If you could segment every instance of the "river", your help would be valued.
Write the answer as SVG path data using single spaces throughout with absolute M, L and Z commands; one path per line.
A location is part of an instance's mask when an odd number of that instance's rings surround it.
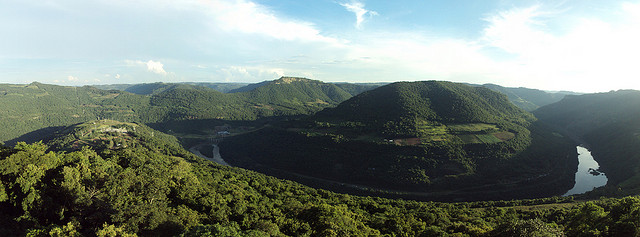
M 589 150 L 581 146 L 577 146 L 578 158 L 579 162 L 577 171 L 575 174 L 575 184 L 573 188 L 566 192 L 563 196 L 567 196 L 575 194 L 581 194 L 592 190 L 595 188 L 600 187 L 606 185 L 608 180 L 606 176 L 603 172 L 598 171 L 599 165 L 593 158 Z

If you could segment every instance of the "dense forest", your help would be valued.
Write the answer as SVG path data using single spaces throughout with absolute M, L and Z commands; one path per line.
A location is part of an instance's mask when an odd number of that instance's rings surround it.
M 554 198 L 514 201 L 459 203 L 420 202 L 345 195 L 307 187 L 242 169 L 222 166 L 197 157 L 181 148 L 176 139 L 140 124 L 101 120 L 69 127 L 47 143 L 19 144 L 12 148 L 4 147 L 0 150 L 0 218 L 4 224 L 0 228 L 1 235 L 56 236 L 130 236 L 134 235 L 157 236 L 356 236 L 394 235 L 399 236 L 562 236 L 631 236 L 640 234 L 638 210 L 640 199 L 633 197 L 585 202 L 576 202 L 569 198 Z

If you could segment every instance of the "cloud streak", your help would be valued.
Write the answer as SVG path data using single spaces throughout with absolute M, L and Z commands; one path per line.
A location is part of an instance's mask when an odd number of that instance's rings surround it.
M 355 24 L 356 28 L 360 29 L 362 24 L 365 20 L 365 17 L 371 17 L 376 16 L 379 14 L 375 11 L 373 11 L 365 9 L 365 7 L 364 3 L 357 1 L 351 1 L 353 2 L 344 3 L 340 3 L 341 7 L 342 5 L 346 10 L 351 12 L 355 14 L 356 18 L 356 22 Z

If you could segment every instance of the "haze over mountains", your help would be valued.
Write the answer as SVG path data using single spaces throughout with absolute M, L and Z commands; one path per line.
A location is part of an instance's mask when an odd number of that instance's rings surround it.
M 471 85 L 440 81 L 402 82 L 387 84 L 326 83 L 305 78 L 283 77 L 276 80 L 250 85 L 230 84 L 200 85 L 164 83 L 107 86 L 109 91 L 90 87 L 67 87 L 37 83 L 25 85 L 0 84 L 0 123 L 3 128 L 0 139 L 14 148 L 2 147 L 0 151 L 0 207 L 3 211 L 0 218 L 11 225 L 0 228 L 0 233 L 24 234 L 30 231 L 76 231 L 85 235 L 114 232 L 148 235 L 200 235 L 207 233 L 242 235 L 352 235 L 356 233 L 428 235 L 449 234 L 510 235 L 532 224 L 545 233 L 577 235 L 599 231 L 610 235 L 635 233 L 640 229 L 623 227 L 636 223 L 638 219 L 615 209 L 640 207 L 638 198 L 613 199 L 585 204 L 573 203 L 571 198 L 557 198 L 573 186 L 577 164 L 576 143 L 587 144 L 609 179 L 609 184 L 577 198 L 619 197 L 639 194 L 640 135 L 640 91 L 624 91 L 593 94 L 553 93 L 523 88 L 506 88 L 495 85 Z M 209 155 L 212 140 L 218 144 L 220 153 L 227 163 L 312 186 L 308 187 L 235 167 L 223 167 L 194 156 L 181 147 L 187 146 Z M 498 205 L 568 202 L 558 210 L 545 209 L 533 219 L 531 212 L 520 208 L 511 218 Z M 525 201 L 448 204 L 425 202 L 409 202 L 338 194 L 313 188 L 322 188 L 351 194 L 393 198 L 446 201 L 506 200 L 526 198 L 547 198 Z M 594 221 L 582 219 L 590 208 L 609 210 Z M 426 214 L 435 212 L 448 213 L 448 218 L 429 219 Z M 23 172 L 31 174 L 29 179 L 20 178 Z M 485 221 L 480 225 L 464 218 Z M 466 209 L 469 205 L 486 209 Z M 24 144 L 40 140 L 46 143 Z M 55 203 L 61 197 L 68 202 Z

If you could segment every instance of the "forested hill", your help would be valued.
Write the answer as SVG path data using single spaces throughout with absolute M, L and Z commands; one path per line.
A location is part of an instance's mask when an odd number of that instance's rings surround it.
M 334 109 L 325 110 L 318 114 L 319 118 L 331 118 L 349 121 L 356 121 L 389 126 L 393 124 L 413 124 L 417 121 L 428 121 L 442 123 L 492 123 L 496 124 L 501 122 L 516 123 L 523 125 L 535 119 L 532 115 L 511 104 L 505 96 L 482 87 L 473 87 L 458 83 L 439 81 L 423 81 L 421 82 L 400 82 L 384 86 L 365 92 L 342 103 Z
M 140 95 L 122 91 L 97 89 L 92 87 L 68 87 L 34 83 L 27 85 L 0 85 L 0 124 L 5 128 L 0 134 L 0 140 L 5 142 L 19 137 L 23 140 L 39 139 L 59 127 L 100 118 L 105 118 L 146 123 L 161 123 L 169 121 L 198 119 L 251 120 L 273 116 L 288 116 L 314 113 L 325 108 L 335 106 L 351 95 L 335 85 L 307 79 L 283 78 L 251 91 L 239 93 L 222 93 L 210 88 L 183 84 L 143 84 L 139 88 L 133 87 L 136 92 L 148 95 Z
M 535 115 L 543 121 L 563 129 L 565 133 L 575 137 L 588 145 L 594 157 L 599 163 L 602 170 L 606 173 L 609 180 L 607 192 L 614 193 L 621 191 L 620 195 L 632 193 L 640 193 L 640 150 L 640 109 L 640 91 L 630 90 L 621 90 L 606 93 L 588 94 L 576 96 L 567 96 L 560 102 L 545 106 L 535 111 Z
M 267 84 L 249 91 L 233 93 L 221 93 L 213 90 L 202 88 L 176 88 L 154 95 L 151 99 L 152 105 L 168 108 L 177 116 L 183 119 L 196 119 L 211 118 L 233 120 L 254 120 L 262 117 L 275 116 L 288 116 L 314 113 L 328 107 L 332 107 L 349 98 L 350 94 L 334 85 L 310 79 L 284 77 L 277 80 L 271 81 Z
M 115 90 L 109 91 L 101 90 L 91 87 L 69 87 L 50 85 L 35 82 L 27 85 L 12 85 L 6 84 L 0 85 L 0 124 L 2 128 L 0 135 L 0 141 L 5 141 L 22 136 L 22 140 L 39 139 L 49 134 L 57 127 L 93 120 L 100 117 L 131 121 L 143 121 L 152 122 L 162 119 L 162 112 L 150 107 L 148 97 Z
M 221 166 L 197 157 L 177 145 L 176 139 L 140 124 L 101 120 L 68 127 L 47 143 L 20 143 L 13 148 L 0 147 L 0 235 L 5 236 L 287 236 L 535 236 L 632 236 L 640 233 L 638 212 L 634 211 L 640 207 L 640 199 L 634 197 L 579 203 L 574 203 L 568 198 L 554 198 L 530 200 L 469 203 L 447 203 L 407 201 L 345 195 L 311 188 L 238 168 Z
M 509 99 L 513 103 L 517 106 L 525 110 L 529 111 L 533 111 L 538 108 L 542 106 L 554 103 L 560 101 L 566 95 L 572 95 L 577 94 L 572 92 L 548 92 L 536 89 L 525 88 L 521 87 L 517 88 L 505 87 L 493 84 L 485 84 L 481 86 L 505 94 Z
M 289 77 L 283 77 L 279 79 L 272 81 L 265 85 L 256 88 L 243 94 L 255 103 L 274 101 L 276 101 L 284 104 L 289 103 L 297 104 L 298 103 L 308 103 L 331 104 L 336 105 L 350 98 L 352 94 L 350 94 L 334 84 L 326 83 L 320 81 L 303 78 Z
M 166 90 L 172 87 L 181 86 L 179 85 L 188 86 L 194 86 L 205 87 L 213 89 L 220 92 L 226 93 L 230 91 L 247 85 L 247 83 L 219 83 L 197 82 L 191 82 L 169 83 L 157 82 L 155 83 L 131 84 L 123 84 L 101 85 L 92 85 L 92 87 L 105 90 L 118 90 L 125 91 L 137 94 L 148 95 L 158 93 Z

